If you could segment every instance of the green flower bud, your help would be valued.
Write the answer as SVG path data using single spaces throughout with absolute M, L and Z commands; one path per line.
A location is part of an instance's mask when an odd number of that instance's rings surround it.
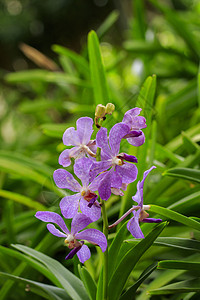
M 106 114 L 107 114 L 111 115 L 115 109 L 115 105 L 111 103 L 107 103 L 106 108 Z
M 98 104 L 95 111 L 95 117 L 98 118 L 103 118 L 105 116 L 106 112 L 106 107 L 104 105 L 100 104 Z

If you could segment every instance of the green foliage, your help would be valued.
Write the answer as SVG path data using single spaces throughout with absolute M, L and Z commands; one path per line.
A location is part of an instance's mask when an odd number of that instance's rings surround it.
M 158 167 L 147 178 L 144 188 L 144 204 L 150 204 L 149 217 L 158 217 L 171 222 L 165 227 L 166 223 L 140 225 L 146 239 L 140 240 L 133 239 L 127 232 L 127 220 L 109 233 L 108 292 L 110 299 L 115 300 L 135 299 L 139 300 L 156 299 L 168 300 L 171 296 L 174 300 L 186 297 L 199 297 L 200 233 L 200 194 L 199 190 L 200 174 L 199 170 L 200 156 L 200 117 L 199 28 L 199 5 L 194 1 L 190 6 L 189 1 L 179 1 L 186 9 L 180 10 L 169 1 L 151 0 L 151 7 L 144 1 L 132 1 L 133 16 L 128 19 L 129 28 L 123 34 L 124 41 L 117 45 L 112 37 L 113 32 L 118 34 L 117 29 L 123 18 L 121 12 L 113 11 L 97 31 L 91 31 L 88 35 L 88 42 L 82 46 L 79 54 L 60 45 L 53 45 L 52 49 L 57 55 L 58 70 L 35 69 L 6 74 L 0 97 L 0 125 L 1 129 L 0 174 L 1 219 L 0 224 L 0 259 L 0 299 L 25 299 L 24 287 L 29 285 L 34 299 L 79 299 L 102 300 L 103 286 L 102 256 L 101 252 L 92 248 L 92 259 L 80 267 L 75 259 L 65 262 L 65 249 L 58 239 L 47 234 L 45 226 L 37 221 L 34 216 L 36 210 L 50 209 L 55 210 L 61 197 L 68 193 L 56 188 L 52 178 L 53 171 L 59 167 L 57 160 L 59 154 L 64 148 L 61 138 L 66 128 L 74 126 L 77 118 L 83 116 L 93 117 L 96 104 L 111 102 L 116 106 L 116 111 L 103 122 L 109 130 L 116 122 L 121 121 L 125 112 L 129 109 L 137 106 L 142 108 L 142 114 L 147 120 L 147 127 L 144 131 L 146 139 L 145 144 L 137 149 L 123 142 L 121 151 L 136 155 L 138 159 L 138 180 L 142 179 L 143 172 L 152 165 Z M 106 203 L 110 224 L 114 221 L 133 205 L 132 197 L 136 191 L 137 181 L 128 186 L 122 198 L 114 196 Z M 10 248 L 11 242 L 25 245 L 14 245 L 15 249 Z M 96 226 L 101 228 L 101 220 Z

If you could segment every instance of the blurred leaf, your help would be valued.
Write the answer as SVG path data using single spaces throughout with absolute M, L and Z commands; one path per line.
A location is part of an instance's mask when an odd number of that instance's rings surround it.
M 132 300 L 135 293 L 138 288 L 143 282 L 144 280 L 148 278 L 148 277 L 157 267 L 157 263 L 154 263 L 146 269 L 141 275 L 137 281 L 120 297 L 120 300 Z
M 64 131 L 68 128 L 66 127 L 70 127 L 71 124 L 67 123 L 69 124 L 64 123 L 60 124 L 49 123 L 51 124 L 43 124 L 39 127 L 42 129 L 43 133 L 47 135 L 48 136 L 58 138 L 62 138 Z
M 105 104 L 109 102 L 108 86 L 107 85 L 106 76 L 100 50 L 98 38 L 95 32 L 91 31 L 88 35 L 88 49 L 90 65 L 91 79 L 93 87 L 93 92 L 96 105 L 101 104 Z
M 152 295 L 161 295 L 168 294 L 181 293 L 181 292 L 185 293 L 192 292 L 192 291 L 199 292 L 200 290 L 200 279 L 198 278 L 196 279 L 194 279 L 171 284 L 160 288 L 158 289 L 148 291 L 149 294 Z
M 170 176 L 174 177 L 181 178 L 192 181 L 199 183 L 200 183 L 200 171 L 195 169 L 187 168 L 173 168 L 168 170 L 163 173 L 164 176 Z
M 75 300 L 89 300 L 89 298 L 82 283 L 80 279 L 78 278 L 57 261 L 40 252 L 22 245 L 13 245 L 13 247 L 23 252 L 44 264 L 56 277 L 63 287 L 68 294 Z
M 119 11 L 115 10 L 113 11 L 112 11 L 100 26 L 97 30 L 96 32 L 100 40 L 101 40 L 101 39 L 110 29 L 118 19 L 119 17 Z
M 200 231 L 200 223 L 185 216 L 181 214 L 166 208 L 155 205 L 150 205 L 150 210 L 153 212 L 157 213 L 162 216 L 164 216 L 164 219 L 168 219 L 168 218 L 183 224 L 187 226 L 197 230 Z
M 78 266 L 79 272 L 81 279 L 83 282 L 86 289 L 91 300 L 95 300 L 96 298 L 97 287 L 95 282 L 88 270 L 83 266 L 82 268 L 80 265 L 80 263 Z
M 0 276 L 25 284 L 25 288 L 29 291 L 34 293 L 47 299 L 58 300 L 68 300 L 72 299 L 71 297 L 67 295 L 65 291 L 63 289 L 46 284 L 41 283 L 34 281 L 26 279 L 16 276 L 2 272 L 0 272 Z
M 178 269 L 192 271 L 196 272 L 200 272 L 200 263 L 198 262 L 190 262 L 192 261 L 187 262 L 178 260 L 166 260 L 164 261 L 160 261 L 158 264 L 158 268 L 171 269 Z
M 38 202 L 35 201 L 23 195 L 8 191 L 4 190 L 0 190 L 0 197 L 12 200 L 13 201 L 20 203 L 26 206 L 34 209 L 35 210 L 45 210 L 46 208 L 46 207 Z
M 154 241 L 162 231 L 167 224 L 166 222 L 158 225 L 137 245 L 129 250 L 124 256 L 121 260 L 113 273 L 113 274 L 109 282 L 108 291 L 109 297 L 114 300 L 119 298 L 120 295 L 123 289 L 129 275 L 140 258 L 145 252 L 153 243 Z

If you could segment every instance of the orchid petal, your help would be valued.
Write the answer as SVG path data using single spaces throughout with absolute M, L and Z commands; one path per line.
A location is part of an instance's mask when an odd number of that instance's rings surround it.
M 122 178 L 118 173 L 117 171 L 114 171 L 111 178 L 111 187 L 114 188 L 121 188 L 122 186 Z
M 162 219 L 148 218 L 144 218 L 142 221 L 142 222 L 147 223 L 158 223 L 162 222 Z
M 63 166 L 63 167 L 67 167 L 71 164 L 71 160 L 69 154 L 70 156 L 70 150 L 72 149 L 66 149 L 62 152 L 61 153 L 59 157 L 59 164 Z
M 83 246 L 78 246 L 80 247 L 76 247 L 69 252 L 69 254 L 65 257 L 66 261 L 67 259 L 71 259 L 75 256 L 74 255 L 78 253 L 82 247 Z
M 56 213 L 47 211 L 39 211 L 35 214 L 36 218 L 37 218 L 41 220 L 42 221 L 50 223 L 54 223 L 58 225 L 63 231 L 63 232 L 68 233 L 69 233 L 69 231 L 64 221 L 60 215 Z
M 124 183 L 128 183 L 128 184 L 136 180 L 138 172 L 137 167 L 133 164 L 127 162 L 125 163 L 121 166 L 116 166 L 116 170 L 121 177 L 122 177 L 122 182 Z
M 133 237 L 138 238 L 144 238 L 144 236 L 140 228 L 139 223 L 139 215 L 141 210 L 139 209 L 140 210 L 136 211 L 133 212 L 134 216 L 134 217 L 131 218 L 127 224 L 127 228 L 133 236 Z
M 111 129 L 109 135 L 109 141 L 112 152 L 112 155 L 115 156 L 119 153 L 121 139 L 127 134 L 129 133 L 130 129 L 126 124 L 122 123 L 116 123 Z
M 67 219 L 73 218 L 75 216 L 78 211 L 79 203 L 79 199 L 81 198 L 81 194 L 79 193 L 76 194 L 64 197 L 60 202 L 60 208 L 63 216 Z
M 96 229 L 87 229 L 83 231 L 79 233 L 78 233 L 75 235 L 76 239 L 86 240 L 91 243 L 99 245 L 103 252 L 106 250 L 107 246 L 107 241 L 105 235 L 100 231 Z
M 107 129 L 102 127 L 97 133 L 96 138 L 96 143 L 97 147 L 101 148 L 104 153 L 108 158 L 112 158 L 111 151 L 111 150 L 108 144 L 107 131 Z
M 79 192 L 81 188 L 80 184 L 76 181 L 72 175 L 72 174 L 67 171 L 63 169 L 58 169 L 54 171 L 53 177 L 56 185 L 60 188 L 65 188 L 75 192 Z
M 66 238 L 67 236 L 67 235 L 63 233 L 59 230 L 52 224 L 47 224 L 47 228 L 52 235 L 53 233 L 53 235 L 58 237 L 62 237 Z
M 136 137 L 131 137 L 127 138 L 128 143 L 136 147 L 138 147 L 144 144 L 145 140 L 145 136 L 143 132 L 142 133 L 140 136 Z
M 71 229 L 71 234 L 73 235 L 77 233 L 79 231 L 83 229 L 91 223 L 93 222 L 90 218 L 85 215 L 81 213 L 77 213 L 73 219 L 72 218 Z
M 98 177 L 101 175 L 100 173 L 104 171 L 109 169 L 112 165 L 112 163 L 111 158 L 110 160 L 104 161 L 100 161 L 94 162 L 92 167 L 90 171 L 90 181 L 94 181 L 93 180 L 98 174 L 100 174 Z M 100 179 L 99 177 L 98 181 Z
M 79 251 L 78 250 L 77 255 L 78 257 L 80 262 L 83 263 L 91 257 L 91 254 L 89 249 L 88 246 L 84 245 L 83 245 Z
M 84 145 L 88 144 L 90 140 L 93 130 L 93 119 L 92 119 L 88 117 L 82 117 L 78 119 L 76 123 L 78 136 L 79 136 L 80 143 Z
M 111 181 L 114 170 L 113 168 L 109 171 L 105 172 L 103 177 L 99 184 L 98 190 L 100 198 L 103 200 L 108 200 L 111 195 Z
M 69 146 L 76 146 L 80 145 L 80 141 L 79 136 L 77 132 L 74 127 L 71 127 L 67 129 L 66 130 L 63 135 L 63 141 L 64 145 Z
M 89 182 L 89 176 L 90 170 L 93 164 L 93 163 L 89 158 L 85 158 L 85 157 L 76 161 L 74 165 L 74 172 L 76 176 L 80 179 L 81 179 L 83 186 L 84 187 L 88 186 Z
M 101 210 L 100 206 L 96 204 L 96 202 L 91 206 L 93 207 L 88 207 L 89 202 L 87 201 L 82 197 L 80 201 L 80 208 L 83 214 L 87 216 L 87 217 L 91 219 L 91 222 L 97 221 L 101 216 Z

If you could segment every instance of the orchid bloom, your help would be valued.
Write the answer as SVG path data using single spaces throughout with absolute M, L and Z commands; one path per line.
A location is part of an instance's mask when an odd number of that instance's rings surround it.
M 64 133 L 63 136 L 63 141 L 64 145 L 69 146 L 74 146 L 73 148 L 64 150 L 60 155 L 59 158 L 59 164 L 65 167 L 69 166 L 71 163 L 71 158 L 78 159 L 86 156 L 95 157 L 96 153 L 96 145 L 95 140 L 90 140 L 93 130 L 93 121 L 91 118 L 87 117 L 82 117 L 77 120 L 76 124 L 77 130 L 73 127 L 68 128 Z
M 130 232 L 135 238 L 144 238 L 144 236 L 140 228 L 139 223 L 139 222 L 154 223 L 158 223 L 162 221 L 161 219 L 148 218 L 149 216 L 149 214 L 145 211 L 150 209 L 150 205 L 143 205 L 143 190 L 144 182 L 147 176 L 151 171 L 151 170 L 157 168 L 154 166 L 153 165 L 150 169 L 144 172 L 142 182 L 138 181 L 137 186 L 137 191 L 135 195 L 135 196 L 132 197 L 133 201 L 137 202 L 139 207 L 141 207 L 136 211 L 135 209 L 133 212 L 133 216 L 129 221 L 127 224 L 127 228 Z M 135 207 L 134 205 L 133 208 Z
M 132 145 L 137 147 L 142 145 L 145 141 L 145 137 L 143 132 L 140 130 L 147 127 L 146 123 L 146 119 L 142 116 L 139 116 L 140 113 L 142 109 L 137 107 L 132 109 L 131 109 L 126 112 L 122 121 L 122 123 L 123 123 L 129 126 L 130 132 L 122 138 L 126 138 L 128 142 Z
M 102 161 L 94 163 L 90 175 L 94 177 L 101 172 L 106 171 L 97 177 L 101 179 L 99 184 L 98 191 L 101 199 L 106 200 L 110 197 L 111 193 L 111 187 L 115 193 L 116 192 L 120 193 L 120 188 L 126 188 L 126 185 L 134 181 L 137 177 L 137 167 L 131 163 L 136 163 L 138 159 L 134 156 L 123 153 L 119 153 L 121 139 L 130 132 L 129 126 L 122 123 L 118 123 L 113 126 L 110 131 L 109 136 L 109 145 L 108 142 L 107 133 L 107 129 L 102 127 L 99 131 L 96 136 L 96 141 L 97 147 L 101 148 L 101 155 Z M 112 168 L 108 171 L 107 171 L 109 168 Z
M 58 169 L 54 172 L 53 177 L 55 182 L 58 187 L 64 189 L 68 189 L 77 193 L 73 195 L 66 196 L 61 200 L 60 205 L 61 211 L 63 215 L 66 219 L 74 217 L 80 208 L 83 214 L 84 214 L 88 217 L 93 221 L 95 221 L 99 219 L 101 215 L 101 208 L 99 202 L 97 201 L 98 195 L 93 191 L 97 191 L 99 183 L 98 178 L 94 179 L 90 184 L 89 181 L 89 176 L 90 170 L 93 164 L 93 162 L 88 158 L 81 158 L 75 162 L 74 167 L 74 172 L 77 177 L 82 181 L 82 187 L 79 183 L 69 172 L 63 169 Z
M 83 263 L 90 258 L 91 254 L 88 246 L 84 244 L 84 240 L 85 240 L 92 244 L 99 246 L 104 253 L 107 247 L 107 241 L 105 235 L 97 229 L 86 229 L 80 232 L 79 231 L 83 229 L 93 221 L 83 214 L 77 213 L 73 219 L 71 225 L 71 233 L 68 229 L 62 217 L 58 214 L 53 212 L 43 211 L 38 211 L 35 216 L 42 221 L 47 222 L 47 228 L 52 235 L 65 238 L 64 243 L 69 247 L 67 248 L 72 249 L 69 254 L 64 259 L 71 259 L 76 253 L 81 263 Z M 53 223 L 60 227 L 61 231 L 52 224 Z

